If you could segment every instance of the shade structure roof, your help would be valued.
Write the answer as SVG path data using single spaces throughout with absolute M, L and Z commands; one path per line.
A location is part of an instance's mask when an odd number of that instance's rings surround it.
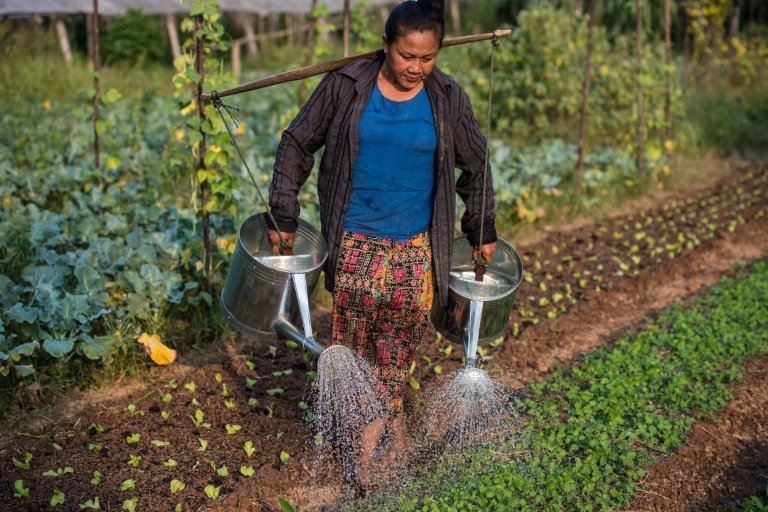
M 93 0 L 0 0 L 0 15 L 18 15 L 41 14 L 41 15 L 93 13 Z M 178 0 L 98 0 L 99 15 L 110 16 L 115 16 L 123 14 L 129 9 L 138 9 L 148 14 L 168 14 L 189 12 L 190 2 L 183 4 Z M 264 14 L 271 13 L 310 13 L 312 0 L 220 0 L 221 10 L 227 12 L 240 12 Z M 343 10 L 344 0 L 320 0 L 319 3 L 326 5 L 331 12 L 339 12 Z M 368 5 L 382 5 L 396 3 L 391 0 L 369 0 Z

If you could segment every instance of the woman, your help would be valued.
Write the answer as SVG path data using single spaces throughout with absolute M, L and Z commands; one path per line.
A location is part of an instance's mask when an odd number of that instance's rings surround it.
M 455 219 L 455 196 L 457 192 L 467 207 L 460 224 L 475 249 L 473 256 L 490 262 L 496 244 L 492 179 L 487 175 L 486 196 L 482 197 L 486 144 L 464 90 L 435 66 L 445 32 L 443 1 L 418 0 L 401 3 L 392 10 L 385 25 L 383 48 L 374 59 L 362 59 L 326 75 L 284 134 L 278 149 L 270 192 L 270 208 L 281 233 L 269 231 L 274 253 L 292 242 L 299 215 L 298 192 L 312 170 L 315 152 L 324 147 L 318 178 L 322 232 L 329 246 L 325 283 L 333 295 L 333 343 L 350 347 L 369 362 L 378 380 L 377 395 L 390 406 L 390 416 L 370 422 L 362 431 L 359 471 L 360 483 L 367 484 L 371 476 L 376 450 L 386 429 L 392 437 L 386 462 L 395 462 L 409 450 L 402 412 L 402 389 L 407 381 L 414 353 L 428 325 L 434 295 L 442 308 L 447 304 L 449 275 Z M 485 220 L 481 223 L 482 201 L 485 205 Z M 462 171 L 456 181 L 454 174 L 455 167 Z

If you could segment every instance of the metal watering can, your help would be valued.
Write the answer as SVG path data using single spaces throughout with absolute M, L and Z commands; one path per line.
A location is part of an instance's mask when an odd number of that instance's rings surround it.
M 266 213 L 259 213 L 251 216 L 243 222 L 238 232 L 236 247 L 220 302 L 220 310 L 232 327 L 242 333 L 256 336 L 261 339 L 276 340 L 278 334 L 295 341 L 318 356 L 325 350 L 324 346 L 314 339 L 311 323 L 308 297 L 316 285 L 327 255 L 326 240 L 308 223 L 300 218 L 294 241 L 294 256 L 275 256 L 268 238 Z M 294 325 L 300 318 L 303 326 L 303 331 Z
M 477 345 L 488 343 L 502 334 L 507 324 L 516 292 L 523 278 L 523 270 L 521 258 L 512 246 L 502 238 L 498 239 L 492 262 L 485 270 L 482 281 L 476 280 L 475 268 L 472 259 L 472 247 L 464 234 L 454 239 L 452 260 L 450 272 L 448 305 L 444 308 L 437 304 L 431 311 L 431 318 L 436 329 L 448 339 L 463 344 L 467 367 L 475 367 Z

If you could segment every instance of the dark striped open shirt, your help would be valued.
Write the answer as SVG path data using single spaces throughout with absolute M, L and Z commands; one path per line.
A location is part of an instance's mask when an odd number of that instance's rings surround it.
M 359 123 L 374 86 L 383 58 L 383 51 L 376 58 L 358 60 L 340 70 L 326 75 L 283 135 L 277 152 L 270 192 L 270 208 L 280 229 L 288 232 L 296 230 L 299 211 L 298 192 L 313 168 L 315 152 L 324 147 L 318 178 L 318 187 L 322 232 L 328 244 L 329 252 L 325 267 L 327 289 L 333 291 L 335 271 L 352 182 L 352 169 L 359 150 Z M 438 142 L 435 163 L 435 199 L 430 230 L 433 252 L 437 290 L 441 305 L 447 304 L 449 275 L 455 220 L 455 197 L 457 192 L 467 206 L 461 220 L 461 230 L 468 235 L 471 244 L 477 245 L 480 238 L 480 221 L 486 141 L 474 116 L 468 97 L 455 80 L 435 67 L 424 83 L 433 109 Z M 486 186 L 486 202 L 483 243 L 496 241 L 493 186 L 489 167 Z M 454 173 L 456 168 L 461 170 L 457 180 Z

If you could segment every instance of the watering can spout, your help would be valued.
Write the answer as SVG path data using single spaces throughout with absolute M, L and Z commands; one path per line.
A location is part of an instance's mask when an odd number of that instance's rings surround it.
M 307 336 L 302 332 L 287 319 L 283 315 L 277 319 L 273 325 L 273 329 L 279 334 L 300 344 L 306 349 L 310 351 L 319 357 L 326 348 L 311 336 Z

